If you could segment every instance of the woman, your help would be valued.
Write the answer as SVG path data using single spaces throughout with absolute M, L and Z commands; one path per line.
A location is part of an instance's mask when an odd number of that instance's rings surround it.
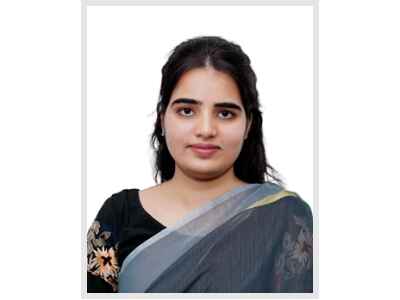
M 309 206 L 294 193 L 284 190 L 275 170 L 267 163 L 263 142 L 262 119 L 256 86 L 256 77 L 251 67 L 249 58 L 238 45 L 218 37 L 198 37 L 184 42 L 177 46 L 162 69 L 162 79 L 155 126 L 151 141 L 155 151 L 155 181 L 160 178 L 161 184 L 142 190 L 126 189 L 112 195 L 103 205 L 88 232 L 88 292 L 222 292 L 226 293 L 245 292 L 312 292 L 312 214 Z

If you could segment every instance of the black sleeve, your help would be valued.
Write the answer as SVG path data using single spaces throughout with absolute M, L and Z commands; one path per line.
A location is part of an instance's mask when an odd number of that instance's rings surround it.
M 103 204 L 87 233 L 87 292 L 92 293 L 117 292 L 118 288 L 118 279 L 119 267 L 117 258 L 118 254 L 119 235 L 121 226 L 123 202 L 123 192 L 112 194 Z
M 284 233 L 282 237 L 274 265 L 274 292 L 288 293 L 292 292 L 301 293 L 313 293 L 313 228 L 312 213 L 308 204 L 299 197 L 288 197 L 287 201 Z

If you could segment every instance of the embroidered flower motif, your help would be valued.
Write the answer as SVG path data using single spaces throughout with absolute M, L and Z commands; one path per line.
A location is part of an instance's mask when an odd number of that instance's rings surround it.
M 98 221 L 94 221 L 88 231 L 87 237 L 88 261 L 88 272 L 103 279 L 112 286 L 113 290 L 117 292 L 117 280 L 119 268 L 118 263 L 116 256 L 116 252 L 118 248 L 118 243 L 113 247 L 107 244 L 111 236 L 111 231 L 101 231 L 100 229 L 101 225 Z
M 299 235 L 298 233 L 297 241 L 294 246 L 293 253 L 293 257 L 298 261 L 300 265 L 300 269 L 306 269 L 310 268 L 311 264 L 312 250 L 312 234 L 308 229 L 303 219 L 294 216 L 295 222 L 300 228 Z
M 276 267 L 278 278 L 290 279 L 297 275 L 302 274 L 312 266 L 312 234 L 305 222 L 304 219 L 294 216 L 294 219 L 297 229 L 295 238 L 290 232 L 285 232 L 283 239 L 282 252 L 277 259 L 275 267 Z
M 98 221 L 94 221 L 90 228 L 89 228 L 87 236 L 87 244 L 88 254 L 92 253 L 93 252 L 95 248 L 99 248 L 100 247 L 105 246 L 107 241 L 111 235 L 111 232 L 107 231 L 104 231 L 100 232 L 100 224 Z
M 117 289 L 117 278 L 119 269 L 117 260 L 115 254 L 114 248 L 106 249 L 103 247 L 97 250 L 94 250 L 94 256 L 89 259 L 88 266 L 89 272 L 96 276 L 100 276 L 102 278 L 112 286 L 114 291 L 118 290 Z

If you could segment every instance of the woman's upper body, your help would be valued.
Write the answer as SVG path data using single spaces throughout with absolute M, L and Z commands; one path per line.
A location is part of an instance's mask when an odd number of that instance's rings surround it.
M 98 213 L 88 233 L 88 292 L 117 292 L 119 272 L 127 256 L 139 246 L 149 239 L 163 231 L 166 227 L 145 210 L 141 201 L 139 189 L 125 189 L 107 199 Z M 311 211 L 307 204 L 296 196 L 290 195 L 273 204 L 262 214 L 266 216 L 270 214 L 274 216 L 267 224 L 276 229 L 279 233 L 268 238 L 268 247 L 273 249 L 270 260 L 274 262 L 272 272 L 265 275 L 265 286 L 275 285 L 276 292 L 285 292 L 296 286 L 296 291 L 309 292 L 312 287 L 312 218 Z M 256 230 L 262 232 L 268 228 L 257 228 Z M 173 290 L 169 292 L 178 292 Z
M 88 291 L 117 290 L 119 269 L 129 253 L 168 227 L 173 226 L 192 211 L 210 204 L 216 198 L 233 189 L 239 189 L 244 183 L 259 184 L 272 180 L 280 182 L 273 169 L 267 162 L 263 140 L 262 117 L 256 84 L 257 79 L 247 56 L 238 45 L 218 37 L 198 37 L 184 42 L 177 46 L 162 69 L 160 99 L 157 105 L 157 116 L 151 140 L 155 153 L 155 178 L 161 177 L 161 184 L 140 192 L 136 189 L 124 190 L 112 196 L 104 203 L 88 233 Z M 247 241 L 254 244 L 262 241 L 272 247 L 267 257 L 261 257 L 264 267 L 268 266 L 269 270 L 259 269 L 270 274 L 271 290 L 310 290 L 311 241 L 312 221 L 311 212 L 307 204 L 298 197 L 290 196 L 270 205 L 256 208 L 253 215 L 263 224 L 259 230 L 272 230 L 270 235 Z M 251 247 L 238 243 L 234 249 L 251 251 Z M 210 252 L 216 256 L 230 249 L 222 247 L 218 253 Z M 254 233 L 259 234 L 257 227 L 246 229 Z M 244 234 L 245 239 L 257 236 Z M 210 275 L 215 276 L 220 273 L 209 271 Z M 208 224 L 198 223 L 200 229 Z M 229 255 L 231 263 L 236 258 Z M 257 250 L 263 249 L 262 244 Z M 250 260 L 256 259 L 250 255 Z

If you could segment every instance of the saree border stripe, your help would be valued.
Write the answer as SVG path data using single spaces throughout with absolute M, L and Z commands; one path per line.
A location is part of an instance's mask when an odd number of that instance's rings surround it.
M 271 204 L 280 200 L 288 196 L 290 196 L 299 197 L 297 193 L 289 191 L 284 190 L 271 195 L 267 196 L 260 200 L 259 200 L 251 205 L 252 206 L 247 207 L 246 210 L 249 209 L 257 207 L 266 205 Z

